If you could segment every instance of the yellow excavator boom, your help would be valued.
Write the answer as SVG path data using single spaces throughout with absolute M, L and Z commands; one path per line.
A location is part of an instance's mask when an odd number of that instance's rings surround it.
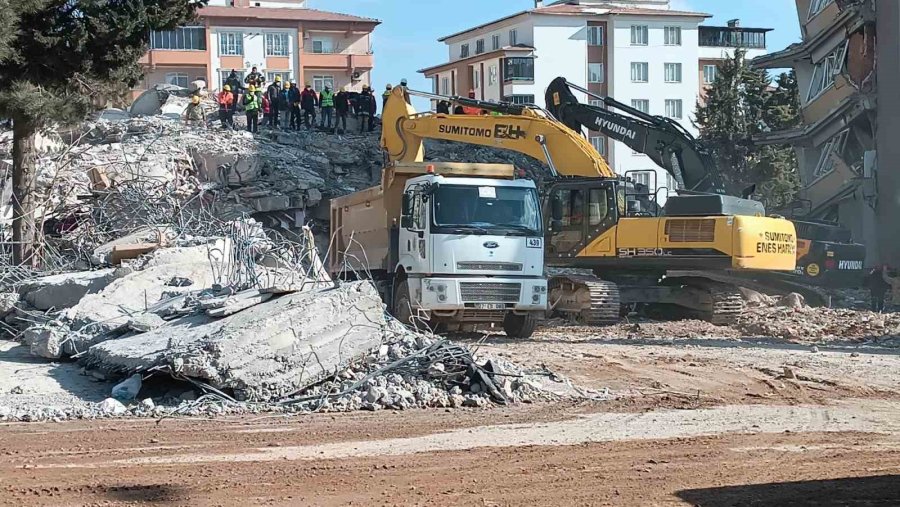
M 450 115 L 430 113 L 418 113 L 407 101 L 406 88 L 395 87 L 385 105 L 382 118 L 383 123 L 381 144 L 391 162 L 424 162 L 423 139 L 446 140 L 510 150 L 528 155 L 549 165 L 561 176 L 616 178 L 615 174 L 602 157 L 597 153 L 589 142 L 560 123 L 542 116 L 536 110 L 525 108 L 519 115 Z

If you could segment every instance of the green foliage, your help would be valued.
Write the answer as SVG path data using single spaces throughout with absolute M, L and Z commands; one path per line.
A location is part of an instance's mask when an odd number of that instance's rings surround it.
M 751 68 L 745 60 L 745 51 L 739 50 L 719 67 L 717 78 L 710 88 L 705 102 L 698 102 L 696 116 L 701 140 L 717 161 L 727 186 L 732 194 L 738 194 L 752 184 L 757 184 L 757 193 L 764 197 L 770 207 L 779 207 L 793 200 L 799 187 L 797 159 L 790 146 L 757 146 L 752 141 L 752 136 L 760 133 L 793 128 L 801 124 L 799 95 L 796 78 L 793 72 L 782 74 L 776 79 L 776 87 L 771 86 L 769 76 L 765 71 Z

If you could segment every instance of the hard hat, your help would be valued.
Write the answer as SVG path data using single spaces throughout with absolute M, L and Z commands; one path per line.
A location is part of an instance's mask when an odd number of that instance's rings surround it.
M 231 89 L 230 85 L 226 84 L 223 88 L 224 91 L 231 91 Z
M 311 87 L 311 85 L 308 81 L 305 85 L 307 87 Z
M 275 77 L 275 81 L 278 82 L 282 81 L 281 80 L 281 76 L 276 75 Z
M 348 90 L 348 86 L 346 85 L 345 85 L 341 87 L 341 91 L 346 92 Z
M 401 81 L 401 86 L 407 86 L 408 82 L 407 83 L 407 79 L 403 78 Z
M 290 84 L 286 82 L 283 84 L 283 88 L 285 89 L 289 89 L 290 88 Z
M 386 87 L 387 90 L 391 90 L 392 89 L 392 85 L 391 84 L 387 84 Z
M 247 90 L 250 92 L 254 92 L 255 90 L 255 86 L 253 85 L 248 85 Z
M 193 95 L 191 101 L 194 104 L 199 104 L 200 102 L 200 97 L 197 95 Z

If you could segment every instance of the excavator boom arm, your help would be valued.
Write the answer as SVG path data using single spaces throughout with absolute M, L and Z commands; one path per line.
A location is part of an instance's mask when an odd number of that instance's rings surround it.
M 405 90 L 396 86 L 386 104 L 383 115 L 382 146 L 390 162 L 411 162 L 424 161 L 423 140 L 428 139 L 445 140 L 511 150 L 546 162 L 562 176 L 601 177 L 613 178 L 615 174 L 600 155 L 594 150 L 590 143 L 558 122 L 541 116 L 526 108 L 522 108 L 522 114 L 506 114 L 501 116 L 483 115 L 451 115 L 427 113 L 418 114 L 405 99 Z M 493 104 L 490 110 L 517 111 L 522 106 Z

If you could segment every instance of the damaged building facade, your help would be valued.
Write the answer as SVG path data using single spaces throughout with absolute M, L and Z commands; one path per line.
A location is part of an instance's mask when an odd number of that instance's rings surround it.
M 884 149 L 893 142 L 878 132 L 886 133 L 886 122 L 895 121 L 897 108 L 888 108 L 890 102 L 898 102 L 893 96 L 882 102 L 885 95 L 897 93 L 884 86 L 879 89 L 876 82 L 893 83 L 886 75 L 897 72 L 898 61 L 882 63 L 878 53 L 889 53 L 884 48 L 892 44 L 896 56 L 898 28 L 897 2 L 869 0 L 796 0 L 803 41 L 778 52 L 755 58 L 752 63 L 757 67 L 774 69 L 789 67 L 795 69 L 800 93 L 802 126 L 789 130 L 766 133 L 754 138 L 759 144 L 789 144 L 795 147 L 800 170 L 802 210 L 808 217 L 838 222 L 852 231 L 854 240 L 867 246 L 867 263 L 872 266 L 885 257 L 878 245 L 888 239 L 882 232 L 892 229 L 879 226 L 879 192 L 894 194 L 897 186 L 889 180 L 892 159 Z M 890 24 L 882 30 L 882 17 L 889 17 L 890 10 L 895 12 Z
M 170 31 L 151 33 L 150 50 L 141 60 L 145 78 L 134 92 L 134 96 L 161 83 L 185 87 L 196 79 L 204 79 L 212 90 L 220 88 L 233 68 L 243 80 L 255 65 L 270 83 L 278 76 L 285 81 L 308 82 L 320 91 L 326 84 L 334 89 L 346 86 L 353 91 L 361 91 L 363 85 L 371 85 L 371 72 L 374 67 L 372 44 L 373 31 L 380 21 L 373 19 L 306 8 L 306 2 L 301 0 L 285 0 L 262 2 L 213 0 L 199 10 L 197 23 Z

